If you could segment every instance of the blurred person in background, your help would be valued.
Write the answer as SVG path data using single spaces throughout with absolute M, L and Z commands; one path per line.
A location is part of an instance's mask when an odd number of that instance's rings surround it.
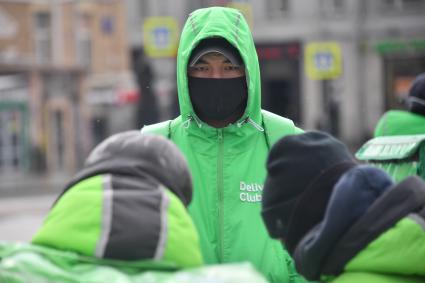
M 411 86 L 406 102 L 408 111 L 402 110 L 391 110 L 385 113 L 376 126 L 374 134 L 375 137 L 383 136 L 406 135 L 425 134 L 425 72 L 416 77 Z
M 186 209 L 192 198 L 192 184 L 186 161 L 176 146 L 163 137 L 151 135 L 141 135 L 139 131 L 129 131 L 114 135 L 99 144 L 88 157 L 82 170 L 78 172 L 55 202 L 41 227 L 33 238 L 31 243 L 0 243 L 0 282 L 191 282 L 204 282 L 209 279 L 215 282 L 267 282 L 248 264 L 210 267 L 200 267 L 203 263 L 196 229 Z
M 262 216 L 271 237 L 280 239 L 294 259 L 297 270 L 308 279 L 324 282 L 345 283 L 363 282 L 386 283 L 406 282 L 413 283 L 425 282 L 425 184 L 419 177 L 411 176 L 396 185 L 389 175 L 380 169 L 367 165 L 357 165 L 345 145 L 328 134 L 312 131 L 303 134 L 285 137 L 274 144 L 267 161 L 268 173 L 265 184 L 262 207 Z
M 293 266 L 293 262 L 287 252 L 282 250 L 278 242 L 269 238 L 260 217 L 260 209 L 265 171 L 264 164 L 271 145 L 279 138 L 283 136 L 302 132 L 292 121 L 261 109 L 261 93 L 259 65 L 256 51 L 250 29 L 242 14 L 236 9 L 220 7 L 212 7 L 194 11 L 189 15 L 181 35 L 177 58 L 177 79 L 180 114 L 176 119 L 144 127 L 141 132 L 156 133 L 168 137 L 180 148 L 187 159 L 194 181 L 194 198 L 189 211 L 200 234 L 201 251 L 207 264 L 247 261 L 248 260 L 272 282 L 304 282 L 303 278 L 297 274 Z
M 138 116 L 137 121 L 139 125 L 154 123 L 159 121 L 159 116 L 158 103 L 150 85 L 153 79 L 152 71 L 149 65 L 146 60 L 146 57 L 143 51 L 140 51 L 134 63 L 134 67 L 136 75 L 136 79 L 141 97 L 138 102 Z

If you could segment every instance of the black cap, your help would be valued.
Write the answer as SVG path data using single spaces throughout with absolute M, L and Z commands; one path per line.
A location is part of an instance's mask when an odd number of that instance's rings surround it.
M 271 237 L 283 239 L 289 252 L 292 253 L 296 245 L 303 235 L 322 220 L 332 188 L 342 174 L 356 165 L 355 161 L 345 145 L 328 134 L 317 131 L 310 131 L 302 134 L 287 136 L 279 140 L 271 149 L 267 162 L 267 176 L 264 187 L 262 206 L 262 216 Z
M 243 61 L 237 49 L 233 46 L 226 40 L 223 38 L 218 37 L 214 38 L 208 38 L 201 41 L 192 52 L 189 61 L 189 66 L 194 66 L 198 61 L 201 57 L 209 53 L 219 53 L 226 57 L 232 64 L 238 66 L 243 65 Z

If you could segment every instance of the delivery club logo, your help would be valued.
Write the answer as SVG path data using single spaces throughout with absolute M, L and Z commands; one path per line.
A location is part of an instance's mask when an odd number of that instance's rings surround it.
M 239 197 L 241 202 L 254 203 L 256 203 L 261 202 L 262 198 L 263 184 L 244 182 L 245 181 L 240 181 L 239 189 L 240 189 Z

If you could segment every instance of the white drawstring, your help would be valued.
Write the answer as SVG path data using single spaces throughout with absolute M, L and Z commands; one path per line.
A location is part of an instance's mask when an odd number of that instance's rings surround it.
M 250 123 L 253 127 L 262 132 L 264 132 L 264 129 L 262 127 L 249 117 L 247 117 L 247 118 L 237 123 L 237 125 L 239 128 L 245 123 Z
M 247 121 L 252 125 L 258 130 L 262 132 L 264 132 L 264 129 L 262 127 L 249 117 L 248 116 Z

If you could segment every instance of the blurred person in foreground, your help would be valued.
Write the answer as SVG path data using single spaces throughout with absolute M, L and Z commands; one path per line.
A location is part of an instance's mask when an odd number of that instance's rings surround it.
M 0 282 L 94 282 L 207 282 L 267 282 L 248 264 L 207 267 L 200 267 L 203 263 L 199 246 L 198 235 L 191 219 L 186 210 L 186 206 L 191 202 L 192 194 L 191 178 L 184 158 L 175 145 L 163 137 L 151 135 L 141 135 L 139 131 L 129 131 L 114 135 L 99 144 L 90 154 L 83 168 L 66 187 L 53 205 L 41 227 L 33 238 L 31 243 L 0 243 Z
M 294 259 L 297 270 L 308 279 L 324 282 L 345 283 L 369 282 L 380 283 L 405 282 L 414 283 L 425 282 L 425 183 L 416 176 L 409 177 L 397 185 L 383 170 L 367 165 L 357 165 L 345 145 L 328 134 L 312 131 L 299 135 L 286 137 L 278 141 L 271 150 L 267 163 L 268 173 L 265 184 L 262 208 L 262 216 L 272 238 L 280 239 Z
M 383 136 L 404 135 L 410 135 L 425 134 L 425 73 L 418 75 L 410 87 L 408 96 L 405 101 L 408 110 L 390 110 L 384 114 L 378 122 L 374 134 L 375 137 Z
M 261 220 L 260 213 L 263 184 L 265 176 L 265 160 L 271 146 L 281 136 L 302 132 L 291 121 L 261 109 L 261 93 L 259 63 L 250 29 L 242 14 L 238 10 L 222 7 L 212 7 L 194 11 L 190 14 L 182 31 L 177 57 L 177 79 L 180 114 L 176 119 L 144 127 L 141 131 L 160 134 L 169 138 L 180 148 L 187 159 L 194 181 L 194 200 L 188 209 L 200 234 L 201 251 L 207 264 L 244 261 L 248 260 L 273 282 L 305 282 L 294 270 L 292 260 L 287 253 L 280 248 L 278 242 L 270 239 Z

